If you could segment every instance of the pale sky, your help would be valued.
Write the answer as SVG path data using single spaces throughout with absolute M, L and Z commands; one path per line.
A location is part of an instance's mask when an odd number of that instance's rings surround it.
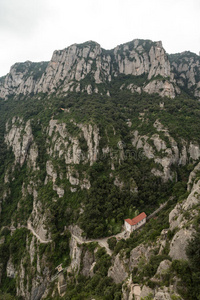
M 118 45 L 132 40 L 137 38 L 142 39 L 149 39 L 155 41 L 161 40 L 167 53 L 173 53 L 182 52 L 186 50 L 199 54 L 200 48 L 200 0 L 69 0 L 0 0 L 0 38 L 1 42 L 0 53 L 0 76 L 6 75 L 9 71 L 10 67 L 16 62 L 23 62 L 27 60 L 34 61 L 50 61 L 54 50 L 62 49 L 67 47 L 74 43 L 82 43 L 89 40 L 93 40 L 97 42 L 105 49 L 111 49 Z

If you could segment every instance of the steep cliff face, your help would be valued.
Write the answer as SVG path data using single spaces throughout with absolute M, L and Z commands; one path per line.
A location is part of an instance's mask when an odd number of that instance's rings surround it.
M 0 81 L 0 97 L 5 98 L 13 94 L 17 95 L 42 92 L 43 93 L 51 93 L 55 92 L 60 93 L 71 91 L 82 92 L 86 90 L 88 94 L 100 92 L 102 83 L 106 83 L 107 87 L 104 92 L 109 95 L 109 83 L 113 81 L 113 78 L 117 78 L 122 75 L 137 77 L 144 77 L 141 87 L 137 86 L 136 91 L 143 90 L 148 93 L 155 93 L 172 98 L 181 92 L 174 79 L 174 75 L 171 71 L 170 63 L 161 42 L 154 42 L 147 40 L 133 40 L 132 42 L 118 46 L 112 50 L 107 51 L 101 48 L 99 44 L 91 41 L 83 44 L 75 44 L 63 50 L 55 51 L 50 62 L 34 63 L 28 61 L 22 64 L 16 64 L 12 66 L 9 74 Z M 134 77 L 132 81 L 134 84 Z
M 11 223 L 15 225 L 14 230 L 20 230 L 25 226 L 30 233 L 30 237 L 26 238 L 25 246 L 28 258 L 19 260 L 18 264 L 13 264 L 12 253 L 7 263 L 7 276 L 18 277 L 17 288 L 17 295 L 27 299 L 39 299 L 48 292 L 52 275 L 51 265 L 47 262 L 46 253 L 42 255 L 42 247 L 50 245 L 56 252 L 55 227 L 49 227 L 51 220 L 57 224 L 57 216 L 52 218 L 53 211 L 49 207 L 59 207 L 62 201 L 66 201 L 65 214 L 62 220 L 62 224 L 59 234 L 63 234 L 67 223 L 65 216 L 73 215 L 72 208 L 66 204 L 72 193 L 78 198 L 79 191 L 90 191 L 94 178 L 86 172 L 86 168 L 82 166 L 95 167 L 103 154 L 109 173 L 109 177 L 113 179 L 113 186 L 117 187 L 122 194 L 126 187 L 135 198 L 140 190 L 140 184 L 135 177 L 124 180 L 120 172 L 112 169 L 112 165 L 116 167 L 118 163 L 123 164 L 127 158 L 126 149 L 127 145 L 117 138 L 111 147 L 111 139 L 115 138 L 116 132 L 113 126 L 112 134 L 107 132 L 104 144 L 101 144 L 102 132 L 97 125 L 78 122 L 71 118 L 66 122 L 51 118 L 47 124 L 41 131 L 44 136 L 44 145 L 46 156 L 43 181 L 37 177 L 41 170 L 41 166 L 38 160 L 41 146 L 37 142 L 37 136 L 31 120 L 25 121 L 18 116 L 7 120 L 4 139 L 7 147 L 11 147 L 14 157 L 14 163 L 12 167 L 8 168 L 4 178 L 6 195 L 4 200 L 9 199 L 10 187 L 15 179 L 12 175 L 15 169 L 27 166 L 28 181 L 24 178 L 21 187 L 22 196 L 19 200 L 16 209 L 11 218 Z M 178 204 L 171 212 L 169 216 L 170 228 L 165 230 L 177 230 L 171 241 L 166 236 L 166 232 L 162 233 L 156 244 L 148 246 L 143 244 L 131 249 L 129 259 L 124 252 L 114 255 L 106 274 L 116 284 L 122 283 L 129 278 L 128 284 L 123 286 L 123 299 L 131 299 L 132 295 L 139 299 L 151 294 L 155 297 L 168 297 L 168 299 L 177 292 L 175 285 L 163 291 L 158 287 L 153 289 L 146 284 L 140 285 L 133 283 L 129 277 L 137 268 L 143 270 L 141 266 L 149 263 L 154 252 L 158 247 L 160 256 L 169 244 L 169 255 L 172 260 L 179 259 L 187 259 L 185 248 L 194 231 L 193 226 L 189 224 L 197 215 L 197 209 L 199 192 L 199 181 L 195 181 L 199 168 L 199 163 L 189 176 L 188 189 L 191 193 L 184 202 Z M 155 164 L 149 171 L 165 182 L 173 179 L 176 175 L 171 166 L 185 166 L 189 161 L 195 163 L 199 158 L 199 146 L 192 141 L 188 142 L 182 140 L 182 144 L 178 144 L 174 138 L 169 134 L 169 130 L 162 125 L 158 119 L 152 124 L 157 133 L 146 135 L 139 134 L 138 130 L 130 131 L 130 146 L 137 150 L 141 149 L 144 156 L 149 160 L 153 160 Z M 80 274 L 88 278 L 95 276 L 98 259 L 93 252 L 86 249 L 72 235 L 69 245 L 69 256 L 71 261 L 66 269 L 68 273 Z M 26 283 L 29 279 L 29 269 L 32 264 L 38 274 L 37 278 L 32 273 L 33 283 Z M 81 201 L 77 212 L 80 216 L 88 210 Z M 23 206 L 27 201 L 31 205 L 27 213 L 23 213 Z M 160 264 L 155 278 L 162 276 L 163 268 Z M 146 119 L 145 114 L 140 114 L 139 117 L 142 124 Z M 132 126 L 131 122 L 126 120 L 128 127 Z M 184 218 L 190 212 L 190 219 Z M 165 270 L 169 271 L 170 267 L 168 264 Z M 67 116 L 69 111 L 64 112 Z M 70 123 L 73 127 L 73 133 L 71 128 Z M 63 263 L 64 259 L 58 261 Z M 43 201 L 44 196 L 47 202 Z
M 200 184 L 199 177 L 200 141 L 198 128 L 200 105 L 196 98 L 198 89 L 198 56 L 194 60 L 192 55 L 186 54 L 187 60 L 183 66 L 183 59 L 178 56 L 169 59 L 160 42 L 135 40 L 109 51 L 102 49 L 97 43 L 89 42 L 79 45 L 73 45 L 61 51 L 55 51 L 49 63 L 33 63 L 15 64 L 8 75 L 0 80 L 0 235 L 0 294 L 9 290 L 15 297 L 20 296 L 25 300 L 54 299 L 64 293 L 65 299 L 72 299 L 78 292 L 80 297 L 106 297 L 110 299 L 141 299 L 145 297 L 156 299 L 172 299 L 180 296 L 179 287 L 185 285 L 178 272 L 182 263 L 179 259 L 184 259 L 190 269 L 189 259 L 186 253 L 188 241 L 198 229 Z M 144 210 L 148 216 L 148 221 L 144 227 L 130 235 L 124 232 L 123 224 L 125 218 L 132 218 Z M 189 94 L 173 98 L 183 90 Z
M 197 55 L 188 51 L 186 51 L 179 54 L 170 55 L 169 57 L 171 64 L 172 71 L 174 74 L 174 76 L 179 87 L 182 88 L 187 91 L 187 90 L 198 98 L 200 98 L 200 57 Z
M 1 98 L 5 98 L 10 95 L 15 94 L 15 95 L 22 94 L 26 95 L 32 93 L 36 93 L 37 91 L 37 87 L 44 72 L 46 68 L 48 63 L 47 62 L 35 63 L 28 61 L 27 61 L 23 63 L 17 63 L 12 66 L 9 73 L 0 82 L 0 96 Z
M 180 273 L 177 275 L 175 266 L 179 260 L 185 261 L 185 266 L 188 259 L 186 252 L 189 241 L 194 240 L 194 234 L 199 228 L 198 222 L 199 218 L 199 209 L 200 203 L 199 199 L 200 191 L 199 189 L 200 183 L 197 173 L 199 169 L 199 163 L 190 174 L 189 186 L 189 196 L 184 200 L 179 202 L 171 211 L 169 215 L 169 228 L 164 229 L 159 237 L 157 238 L 156 243 L 141 244 L 133 249 L 130 253 L 130 257 L 128 260 L 125 254 L 121 251 L 120 255 L 121 261 L 117 255 L 114 264 L 110 269 L 116 270 L 108 274 L 113 277 L 117 282 L 124 282 L 122 288 L 123 295 L 121 299 L 128 300 L 133 298 L 139 300 L 145 297 L 150 297 L 147 299 L 172 299 L 176 297 L 179 299 L 184 299 L 183 289 L 181 288 L 180 279 Z M 150 275 L 151 271 L 150 270 L 154 258 L 156 264 L 156 260 L 154 254 L 159 249 L 157 260 L 159 256 L 161 260 L 154 271 L 154 275 Z M 146 278 L 141 278 L 142 284 L 138 284 L 139 273 L 146 263 L 148 266 L 146 270 L 143 274 Z M 169 286 L 160 287 L 164 281 L 169 280 L 171 277 Z M 124 275 L 121 268 L 131 271 L 131 275 Z M 168 249 L 168 256 L 165 257 L 166 249 Z M 193 184 L 191 187 L 191 178 L 193 178 Z M 147 284 L 148 275 L 151 277 Z M 133 282 L 137 279 L 137 283 Z M 152 289 L 152 282 L 154 287 Z M 195 256 L 195 251 L 193 253 Z
M 149 80 L 159 75 L 165 77 L 171 77 L 170 68 L 170 64 L 164 49 L 163 50 L 162 42 L 155 42 L 153 43 L 150 41 L 134 40 L 134 41 L 123 45 L 117 46 L 114 50 L 115 58 L 118 63 L 118 72 L 127 75 L 132 75 L 136 76 L 141 75 L 145 73 L 148 74 L 148 78 Z
M 15 157 L 15 164 L 19 163 L 22 166 L 27 158 L 29 161 L 30 166 L 36 169 L 36 160 L 38 156 L 38 150 L 36 145 L 33 141 L 32 128 L 31 130 L 30 120 L 25 124 L 24 124 L 22 119 L 14 117 L 11 122 L 11 124 L 6 123 L 6 127 L 5 142 L 9 148 L 11 146 Z
M 103 50 L 98 43 L 91 41 L 81 44 L 75 44 L 63 50 L 56 50 L 53 54 L 52 58 L 50 62 L 33 63 L 29 61 L 22 63 L 18 63 L 12 66 L 10 72 L 0 80 L 0 98 L 6 98 L 10 95 L 27 94 L 40 92 L 45 93 L 66 93 L 71 91 L 93 93 L 103 93 L 109 95 L 109 84 L 115 79 L 122 75 L 127 76 L 132 76 L 132 79 L 126 87 L 134 92 L 140 93 L 143 91 L 151 94 L 155 93 L 172 98 L 181 93 L 181 90 L 187 90 L 196 97 L 200 97 L 199 91 L 200 85 L 200 61 L 198 56 L 189 52 L 167 56 L 161 42 L 153 42 L 149 40 L 137 40 L 118 46 L 112 50 Z M 106 84 L 103 90 L 101 84 Z M 136 78 L 140 78 L 139 82 Z

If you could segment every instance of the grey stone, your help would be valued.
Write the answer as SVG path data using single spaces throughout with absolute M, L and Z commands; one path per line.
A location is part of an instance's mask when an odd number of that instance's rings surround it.
M 188 260 L 186 253 L 186 247 L 188 242 L 191 238 L 193 232 L 192 230 L 184 229 L 180 229 L 174 236 L 170 244 L 170 248 L 169 255 L 173 260 L 175 259 L 179 259 Z
M 87 250 L 84 255 L 83 260 L 83 267 L 81 272 L 84 276 L 88 277 L 91 276 L 91 272 L 92 266 L 94 262 L 94 256 L 91 252 Z
M 113 279 L 115 283 L 121 283 L 128 275 L 128 274 L 125 268 L 123 261 L 120 260 L 120 254 L 116 254 L 118 255 L 115 257 L 113 266 L 110 267 L 108 271 L 108 276 L 112 278 Z
M 78 88 L 77 83 L 83 79 L 90 73 L 93 77 L 96 85 L 105 82 L 105 79 L 111 81 L 112 76 L 117 76 L 120 74 L 139 76 L 143 74 L 148 74 L 148 80 L 159 75 L 166 80 L 153 80 L 144 87 L 138 87 L 130 84 L 127 88 L 134 92 L 141 93 L 143 90 L 149 93 L 158 93 L 162 96 L 173 97 L 180 92 L 174 78 L 168 57 L 163 47 L 161 42 L 152 42 L 148 51 L 145 40 L 141 43 L 138 39 L 131 42 L 134 47 L 130 47 L 129 44 L 120 45 L 113 49 L 113 54 L 112 59 L 110 54 L 103 51 L 99 44 L 89 41 L 84 47 L 74 44 L 63 50 L 58 50 L 54 51 L 52 58 L 41 76 L 37 79 L 30 73 L 32 62 L 25 62 L 19 72 L 21 64 L 16 64 L 10 68 L 10 72 L 0 84 L 0 97 L 5 98 L 9 95 L 14 94 L 26 94 L 43 92 L 44 93 L 52 93 L 59 89 L 58 93 L 61 91 L 80 91 L 80 85 Z M 189 85 L 193 85 L 196 83 L 194 70 L 197 65 L 193 64 L 193 71 L 187 72 L 187 77 L 189 81 Z M 96 86 L 93 92 L 91 85 L 88 85 L 83 88 L 89 94 L 98 91 Z M 198 94 L 198 88 L 194 91 Z M 179 65 L 179 71 L 182 73 Z

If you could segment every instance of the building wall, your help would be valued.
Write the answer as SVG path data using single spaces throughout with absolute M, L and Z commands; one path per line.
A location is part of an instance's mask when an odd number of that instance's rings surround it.
M 146 218 L 145 218 L 138 223 L 136 225 L 132 225 L 132 226 L 128 223 L 126 221 L 124 222 L 125 228 L 128 232 L 132 232 L 137 229 L 139 228 L 146 223 Z
M 146 218 L 144 218 L 144 219 L 137 223 L 136 228 L 137 229 L 146 223 Z
M 131 229 L 131 225 L 129 224 L 125 221 L 124 226 L 125 224 L 125 229 L 130 232 L 133 231 Z

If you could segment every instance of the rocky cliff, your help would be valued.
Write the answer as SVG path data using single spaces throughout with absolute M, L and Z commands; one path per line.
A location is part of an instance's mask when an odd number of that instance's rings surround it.
M 172 56 L 167 55 L 160 42 L 135 40 L 107 51 L 94 42 L 73 45 L 61 51 L 55 51 L 50 62 L 15 64 L 4 78 L 0 79 L 0 265 L 0 298 L 13 297 L 26 300 L 59 299 L 91 298 L 122 299 L 195 299 L 200 285 L 195 280 L 198 270 L 193 266 L 187 244 L 192 243 L 190 250 L 196 247 L 195 243 L 199 228 L 200 158 L 199 117 L 200 105 L 198 100 L 199 70 L 199 57 L 187 52 Z M 124 231 L 124 219 L 134 217 L 144 210 L 148 217 L 146 225 L 132 235 Z
M 50 62 L 32 63 L 28 61 L 24 63 L 18 63 L 12 66 L 10 72 L 5 77 L 0 79 L 0 98 L 6 98 L 10 95 L 26 94 L 33 93 L 66 93 L 70 91 L 82 92 L 86 90 L 88 94 L 95 93 L 104 93 L 109 95 L 109 85 L 113 80 L 123 75 L 130 77 L 130 81 L 126 88 L 130 89 L 134 92 L 139 92 L 144 91 L 148 93 L 156 93 L 173 98 L 185 88 L 193 91 L 195 96 L 199 98 L 199 74 L 200 70 L 199 57 L 194 54 L 183 53 L 182 55 L 172 55 L 168 57 L 163 47 L 161 42 L 154 42 L 147 40 L 134 40 L 131 42 L 118 46 L 112 50 L 105 50 L 101 48 L 99 44 L 91 41 L 83 44 L 75 44 L 63 50 L 55 51 Z M 140 77 L 140 82 L 136 79 Z M 106 85 L 102 88 L 102 83 Z
M 197 55 L 188 51 L 186 51 L 179 54 L 169 55 L 169 59 L 171 63 L 172 72 L 174 73 L 174 76 L 179 87 L 187 92 L 194 95 L 198 98 L 200 97 L 200 57 Z
M 131 177 L 129 186 L 123 181 L 121 173 L 111 169 L 117 164 L 116 158 L 122 164 L 126 159 L 126 151 L 125 144 L 118 143 L 119 152 L 113 160 L 113 150 L 110 145 L 100 146 L 101 136 L 97 125 L 86 125 L 70 121 L 77 130 L 78 134 L 69 133 L 68 125 L 52 118 L 45 129 L 45 146 L 48 159 L 45 164 L 45 175 L 43 183 L 45 190 L 41 186 L 41 180 L 35 176 L 40 173 L 41 167 L 38 161 L 40 147 L 35 140 L 31 122 L 16 117 L 6 123 L 5 142 L 12 149 L 14 156 L 14 164 L 7 170 L 4 180 L 5 184 L 4 197 L 4 202 L 8 201 L 12 188 L 11 183 L 14 179 L 12 174 L 19 164 L 21 169 L 27 164 L 29 171 L 29 181 L 24 180 L 21 187 L 22 197 L 18 202 L 16 212 L 12 214 L 11 222 L 15 227 L 9 229 L 15 232 L 22 230 L 25 226 L 28 230 L 25 242 L 26 256 L 20 260 L 18 267 L 13 259 L 14 252 L 10 254 L 6 267 L 8 279 L 18 277 L 17 288 L 17 295 L 27 299 L 41 299 L 42 295 L 51 295 L 52 298 L 61 289 L 56 287 L 50 289 L 50 282 L 59 281 L 69 283 L 70 279 L 66 274 L 60 279 L 63 273 L 52 275 L 51 265 L 47 264 L 46 250 L 43 255 L 41 251 L 43 245 L 51 245 L 56 252 L 55 237 L 55 227 L 49 227 L 53 212 L 48 206 L 59 207 L 60 199 L 66 199 L 72 194 L 78 195 L 79 191 L 91 189 L 93 178 L 79 168 L 83 165 L 93 166 L 100 159 L 98 154 L 103 153 L 111 159 L 109 176 L 113 178 L 113 183 L 121 192 L 128 187 L 135 196 L 138 192 L 137 180 Z M 187 260 L 186 249 L 188 242 L 195 231 L 194 224 L 195 220 L 198 216 L 200 190 L 198 176 L 200 167 L 198 163 L 188 177 L 188 197 L 174 206 L 174 201 L 169 210 L 169 227 L 162 230 L 154 242 L 143 243 L 129 248 L 130 254 L 128 258 L 124 248 L 120 251 L 113 254 L 112 259 L 106 258 L 109 262 L 106 274 L 116 284 L 122 284 L 122 299 L 126 300 L 131 298 L 142 299 L 152 295 L 153 299 L 171 299 L 171 297 L 180 297 L 179 291 L 176 286 L 179 279 L 173 269 L 173 279 L 175 283 L 163 289 L 159 285 L 172 270 L 171 261 L 179 259 Z M 164 182 L 172 180 L 175 175 L 172 165 L 185 167 L 189 161 L 195 163 L 199 158 L 199 146 L 182 140 L 182 145 L 178 145 L 169 132 L 157 119 L 153 125 L 157 132 L 150 136 L 141 134 L 137 131 L 131 132 L 131 143 L 135 150 L 142 149 L 144 157 L 155 162 L 155 166 L 150 171 L 154 176 L 161 177 Z M 70 262 L 65 270 L 74 277 L 80 274 L 90 280 L 98 274 L 99 260 L 98 252 L 102 244 L 96 239 L 88 241 L 83 238 L 83 231 L 76 226 L 70 228 L 71 235 L 69 246 L 66 250 L 70 258 Z M 148 265 L 152 263 L 155 253 L 160 256 L 160 261 L 155 272 L 147 275 Z M 37 276 L 37 280 L 31 275 L 34 279 L 31 285 L 26 283 L 29 277 L 28 273 L 31 266 L 35 265 Z M 29 201 L 30 195 L 33 201 L 29 214 L 22 214 L 22 208 L 25 202 Z M 47 191 L 46 187 L 55 193 L 51 193 L 50 200 L 44 198 Z M 82 214 L 85 210 L 85 204 L 81 203 L 77 213 Z M 66 216 L 72 213 L 71 205 L 66 206 Z M 60 237 L 66 234 L 66 225 L 60 233 Z M 88 151 L 83 151 L 83 138 Z M 64 167 L 55 161 L 61 159 Z M 135 283 L 136 278 L 140 278 L 141 283 Z M 4 231 L 2 231 L 3 236 L 2 243 L 5 243 Z M 63 263 L 62 254 L 58 261 Z M 95 242 L 94 246 L 86 246 Z M 66 288 L 61 290 L 66 294 Z M 150 231 L 154 231 L 153 224 Z M 129 244 L 124 244 L 126 249 Z M 145 282 L 142 276 L 146 277 Z M 162 169 L 156 165 L 161 165 Z M 64 224 L 69 224 L 65 220 Z

